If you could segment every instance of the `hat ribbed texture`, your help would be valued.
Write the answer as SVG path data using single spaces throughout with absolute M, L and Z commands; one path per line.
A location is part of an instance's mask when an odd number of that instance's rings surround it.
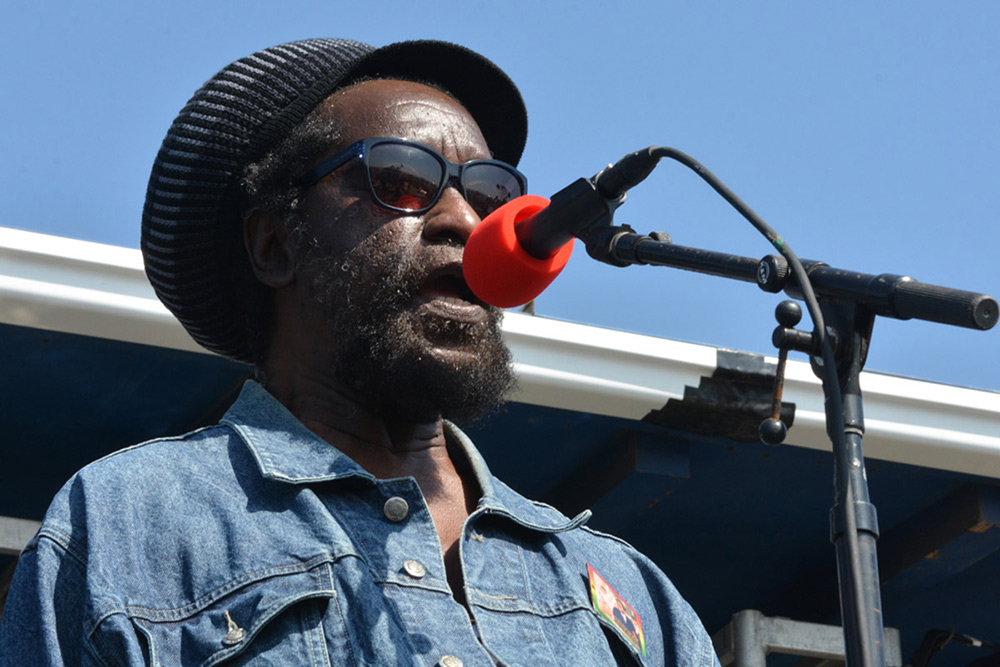
M 408 78 L 441 85 L 459 100 L 475 118 L 496 158 L 517 164 L 526 138 L 526 116 L 520 95 L 508 77 L 491 62 L 472 51 L 453 44 L 431 41 L 405 42 L 377 49 L 361 42 L 339 39 L 309 39 L 268 48 L 230 64 L 205 83 L 184 107 L 169 129 L 153 166 L 143 212 L 141 246 L 148 277 L 158 296 L 199 344 L 228 358 L 252 362 L 248 332 L 234 292 L 238 283 L 232 276 L 236 235 L 242 235 L 240 182 L 245 166 L 275 146 L 328 95 L 359 77 Z

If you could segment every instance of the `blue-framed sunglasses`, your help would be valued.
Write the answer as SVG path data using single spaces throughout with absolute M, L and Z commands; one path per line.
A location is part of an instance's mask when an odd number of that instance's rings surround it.
M 525 176 L 511 165 L 497 160 L 479 159 L 459 164 L 449 161 L 432 148 L 417 142 L 391 137 L 364 138 L 328 159 L 304 175 L 300 183 L 303 188 L 310 187 L 352 159 L 359 158 L 363 161 L 369 190 L 376 203 L 389 210 L 410 213 L 422 213 L 432 209 L 448 185 L 454 184 L 481 219 L 505 203 L 526 193 L 527 185 Z

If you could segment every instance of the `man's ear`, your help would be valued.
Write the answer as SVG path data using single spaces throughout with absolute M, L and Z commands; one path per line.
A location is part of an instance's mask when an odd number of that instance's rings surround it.
M 252 209 L 244 215 L 243 224 L 244 241 L 253 271 L 258 280 L 273 288 L 287 287 L 294 282 L 294 264 L 288 238 L 283 226 L 274 214 L 258 209 Z

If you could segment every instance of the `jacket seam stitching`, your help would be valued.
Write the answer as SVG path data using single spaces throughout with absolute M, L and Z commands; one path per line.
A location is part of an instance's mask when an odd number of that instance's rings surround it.
M 52 526 L 43 524 L 39 529 L 36 538 L 36 543 L 42 539 L 46 539 L 60 548 L 65 553 L 71 557 L 81 565 L 87 567 L 86 549 L 76 540 L 70 534 Z
M 277 577 L 300 574 L 306 574 L 322 565 L 336 561 L 337 557 L 330 554 L 315 557 L 305 562 L 285 565 L 249 572 L 227 582 L 187 604 L 177 607 L 162 609 L 152 608 L 140 605 L 128 605 L 124 607 L 124 612 L 131 616 L 154 622 L 166 622 L 177 621 L 188 617 L 237 590 L 251 584 Z

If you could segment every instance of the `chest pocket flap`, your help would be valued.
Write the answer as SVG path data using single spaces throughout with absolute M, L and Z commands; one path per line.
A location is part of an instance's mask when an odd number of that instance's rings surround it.
M 317 565 L 299 564 L 252 573 L 215 590 L 189 605 L 178 609 L 160 610 L 132 607 L 127 610 L 132 622 L 146 641 L 149 661 L 151 665 L 178 665 L 254 664 L 256 658 L 266 658 L 266 664 L 313 664 L 314 652 L 325 651 L 324 626 L 328 609 L 337 606 L 331 562 L 325 561 Z M 338 625 L 334 632 L 343 633 L 343 622 L 338 613 L 333 621 Z

